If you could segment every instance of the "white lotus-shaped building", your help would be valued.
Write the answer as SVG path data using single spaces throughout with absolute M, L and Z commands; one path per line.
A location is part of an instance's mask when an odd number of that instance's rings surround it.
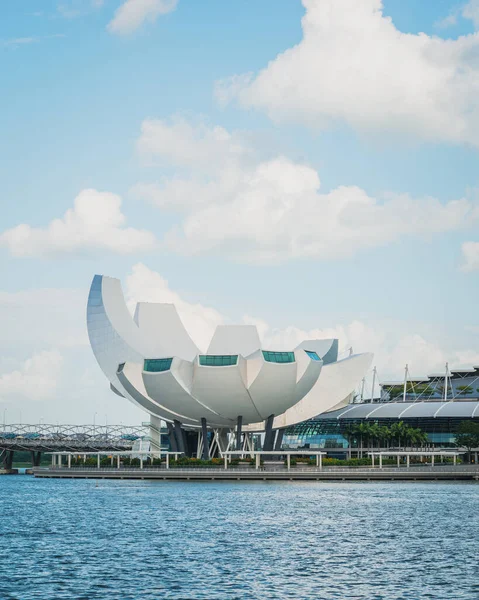
M 87 310 L 88 333 L 94 354 L 115 393 L 131 400 L 153 416 L 184 428 L 240 429 L 252 431 L 283 429 L 346 403 L 371 364 L 372 354 L 353 355 L 338 361 L 338 339 L 306 340 L 288 352 L 262 348 L 256 327 L 247 325 L 217 326 L 206 353 L 202 353 L 192 340 L 181 321 L 174 305 L 157 303 L 138 303 L 133 319 L 128 311 L 118 279 L 96 275 L 91 285 Z

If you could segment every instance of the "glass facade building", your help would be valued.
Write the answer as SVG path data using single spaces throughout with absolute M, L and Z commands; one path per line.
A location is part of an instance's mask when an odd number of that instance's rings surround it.
M 471 420 L 479 424 L 479 401 L 458 401 L 454 402 L 429 402 L 407 403 L 400 402 L 356 404 L 351 404 L 341 409 L 320 415 L 315 418 L 293 426 L 286 429 L 283 440 L 283 448 L 314 448 L 347 449 L 349 445 L 348 440 L 348 433 L 352 426 L 356 426 L 362 423 L 375 424 L 390 427 L 395 423 L 401 421 L 413 428 L 418 428 L 427 433 L 429 442 L 436 446 L 447 447 L 455 445 L 455 435 L 460 423 Z M 351 447 L 357 447 L 357 442 L 353 441 Z

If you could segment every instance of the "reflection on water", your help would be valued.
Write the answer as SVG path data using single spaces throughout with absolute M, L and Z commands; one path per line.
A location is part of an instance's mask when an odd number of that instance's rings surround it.
M 0 600 L 109 599 L 113 600 L 194 599 L 290 599 L 439 600 L 479 599 L 478 557 L 479 525 L 479 484 L 426 484 L 380 483 L 347 484 L 312 482 L 165 482 L 41 480 L 26 476 L 0 476 Z

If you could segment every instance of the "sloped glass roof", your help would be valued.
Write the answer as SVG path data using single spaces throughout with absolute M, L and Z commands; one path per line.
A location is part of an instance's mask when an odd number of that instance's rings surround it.
M 337 419 L 341 420 L 356 419 L 384 419 L 431 418 L 468 418 L 475 417 L 479 418 L 479 401 L 456 401 L 454 402 L 424 402 L 410 403 L 404 402 L 374 403 L 350 405 L 341 409 L 319 415 L 316 419 L 326 420 Z

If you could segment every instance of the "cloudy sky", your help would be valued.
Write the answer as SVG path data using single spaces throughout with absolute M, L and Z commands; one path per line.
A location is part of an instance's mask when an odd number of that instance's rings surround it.
M 264 344 L 273 349 L 289 349 L 305 336 L 338 336 L 343 350 L 373 351 L 380 379 L 401 378 L 407 361 L 414 376 L 435 370 L 479 364 L 479 0 L 220 0 L 2 0 L 0 11 L 1 132 L 0 155 L 1 206 L 0 235 L 0 419 L 16 422 L 138 423 L 146 417 L 126 401 L 111 394 L 88 346 L 84 310 L 92 276 L 97 273 L 120 277 L 130 307 L 138 300 L 174 302 L 199 345 L 205 347 L 218 323 L 257 323 Z

